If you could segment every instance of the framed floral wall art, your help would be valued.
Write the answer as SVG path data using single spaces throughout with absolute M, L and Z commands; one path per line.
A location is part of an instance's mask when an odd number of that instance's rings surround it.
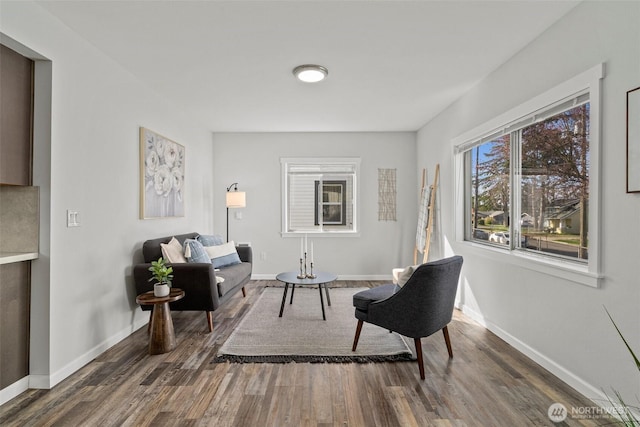
M 140 132 L 141 189 L 140 217 L 143 219 L 173 217 L 184 217 L 185 161 L 185 147 L 148 129 L 141 127 Z

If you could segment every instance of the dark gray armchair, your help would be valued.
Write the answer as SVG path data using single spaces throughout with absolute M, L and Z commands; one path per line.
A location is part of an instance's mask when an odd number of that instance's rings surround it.
M 453 357 L 447 326 L 452 317 L 458 281 L 463 261 L 461 255 L 447 258 L 423 264 L 418 267 L 402 288 L 392 284 L 381 286 L 357 293 L 353 297 L 353 304 L 355 308 L 355 316 L 358 320 L 352 351 L 356 350 L 360 333 L 364 322 L 376 325 L 414 339 L 421 380 L 425 378 L 421 343 L 420 339 L 431 335 L 439 330 L 443 331 L 449 357 Z

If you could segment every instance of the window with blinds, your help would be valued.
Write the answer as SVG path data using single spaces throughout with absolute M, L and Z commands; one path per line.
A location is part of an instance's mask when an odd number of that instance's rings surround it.
M 281 158 L 283 190 L 283 233 L 357 233 L 357 197 L 357 179 L 360 162 L 359 158 Z

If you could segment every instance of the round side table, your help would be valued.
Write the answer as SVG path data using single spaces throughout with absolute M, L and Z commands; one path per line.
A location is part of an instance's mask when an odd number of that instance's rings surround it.
M 137 296 L 136 302 L 141 305 L 153 305 L 153 307 L 150 324 L 149 337 L 149 355 L 166 353 L 172 351 L 176 346 L 175 335 L 169 305 L 170 302 L 176 301 L 184 297 L 185 293 L 182 289 L 176 288 L 171 288 L 169 296 L 163 297 L 155 297 L 153 291 L 146 292 Z

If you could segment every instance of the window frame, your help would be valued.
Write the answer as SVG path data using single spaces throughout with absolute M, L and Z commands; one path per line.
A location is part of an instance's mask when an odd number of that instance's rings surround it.
M 282 199 L 281 212 L 281 236 L 286 237 L 299 237 L 305 235 L 341 237 L 356 237 L 360 235 L 359 224 L 359 189 L 360 167 L 361 159 L 358 157 L 284 157 L 280 159 L 281 165 L 281 195 Z M 323 166 L 330 165 L 341 165 L 353 167 L 353 171 L 352 207 L 353 211 L 352 218 L 352 228 L 347 230 L 341 229 L 299 230 L 289 230 L 289 171 L 291 166 L 299 166 L 304 165 L 312 166 L 313 165 Z M 341 203 L 343 217 L 346 220 L 346 186 L 343 194 Z M 315 196 L 316 204 L 314 208 L 314 213 L 317 214 L 320 206 L 317 202 L 317 195 Z M 326 181 L 321 180 L 322 184 L 327 183 L 338 182 L 334 179 L 330 179 Z M 316 189 L 315 194 L 317 190 L 317 182 L 313 184 Z M 328 173 L 328 175 L 335 175 L 335 173 Z M 327 224 L 332 226 L 341 224 Z
M 604 64 L 599 64 L 520 105 L 462 134 L 451 141 L 453 152 L 456 190 L 454 200 L 455 224 L 455 238 L 457 242 L 480 252 L 479 253 L 508 263 L 548 274 L 592 287 L 599 287 L 602 278 L 601 269 L 601 229 L 600 225 L 601 187 L 600 169 L 601 135 L 601 82 L 604 77 Z M 520 237 L 514 235 L 513 220 L 510 225 L 511 241 L 510 247 L 501 247 L 467 240 L 467 196 L 471 190 L 471 183 L 466 178 L 466 171 L 470 165 L 465 154 L 468 150 L 487 138 L 510 132 L 509 127 L 515 124 L 521 125 L 526 118 L 534 120 L 537 112 L 545 113 L 569 99 L 588 92 L 590 105 L 589 178 L 589 258 L 587 262 L 561 258 L 542 253 L 514 250 L 514 242 Z M 511 201 L 516 200 L 519 182 L 515 182 L 519 173 L 518 153 L 511 151 L 512 166 L 511 171 Z M 520 215 L 519 202 L 516 210 L 511 209 L 511 215 Z

